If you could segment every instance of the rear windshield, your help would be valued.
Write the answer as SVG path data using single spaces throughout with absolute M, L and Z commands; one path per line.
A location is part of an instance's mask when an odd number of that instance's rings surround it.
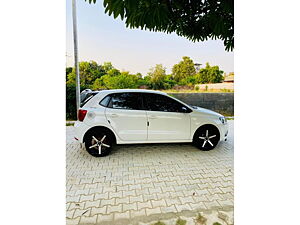
M 90 100 L 97 94 L 100 92 L 89 92 L 91 93 L 87 93 L 85 97 L 82 99 L 81 98 L 81 102 L 80 107 L 82 107 Z

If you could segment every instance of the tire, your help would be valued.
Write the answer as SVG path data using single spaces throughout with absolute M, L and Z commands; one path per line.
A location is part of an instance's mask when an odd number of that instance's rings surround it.
M 85 145 L 87 152 L 91 155 L 95 157 L 103 157 L 109 155 L 109 154 L 111 151 L 113 143 L 113 139 L 110 133 L 104 130 L 94 130 L 88 134 L 85 140 Z M 100 155 L 99 153 L 99 147 L 101 151 Z
M 194 143 L 200 150 L 207 151 L 214 149 L 217 145 L 220 139 L 220 134 L 218 128 L 212 125 L 204 125 L 200 127 L 195 133 L 193 141 Z

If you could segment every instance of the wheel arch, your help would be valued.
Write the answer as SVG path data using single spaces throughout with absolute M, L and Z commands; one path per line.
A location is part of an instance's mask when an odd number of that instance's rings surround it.
M 113 139 L 113 143 L 116 144 L 117 142 L 116 136 L 114 132 L 109 128 L 105 126 L 95 126 L 86 131 L 83 137 L 83 143 L 85 143 L 85 141 L 88 135 L 96 130 L 103 130 L 107 131 L 111 135 Z
M 221 134 L 221 133 L 218 127 L 219 126 L 215 126 L 217 125 L 210 123 L 206 123 L 208 124 L 203 124 L 196 129 L 193 135 L 193 139 L 192 140 L 194 141 L 196 133 L 198 132 L 198 130 L 205 126 L 211 126 L 217 128 L 217 130 L 219 133 L 220 136 Z

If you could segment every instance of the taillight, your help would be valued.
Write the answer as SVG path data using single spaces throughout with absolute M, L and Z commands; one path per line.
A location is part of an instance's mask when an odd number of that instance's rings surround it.
M 78 112 L 78 119 L 79 121 L 83 121 L 87 113 L 87 110 L 79 109 Z

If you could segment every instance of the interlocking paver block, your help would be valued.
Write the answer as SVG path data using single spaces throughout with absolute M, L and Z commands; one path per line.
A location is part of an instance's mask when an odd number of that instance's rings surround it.
M 168 206 L 166 205 L 166 201 L 163 199 L 159 200 L 153 200 L 151 201 L 153 208 L 160 207 Z
M 117 186 L 117 190 L 118 192 L 121 191 L 128 191 L 129 190 L 129 186 L 127 185 L 123 185 L 125 186 Z
M 225 206 L 233 206 L 233 201 L 231 200 L 217 200 L 220 205 Z
M 163 213 L 176 213 L 177 211 L 177 210 L 174 205 L 169 206 L 161 207 L 162 214 Z
M 129 200 L 130 203 L 139 202 L 143 202 L 143 198 L 140 194 L 140 196 L 130 196 L 129 198 L 130 202 Z
M 154 200 L 158 200 L 157 194 L 150 194 L 148 195 L 143 195 L 144 202 L 145 201 Z
M 66 202 L 79 202 L 80 198 L 80 196 L 67 196 L 66 198 Z
M 82 216 L 80 219 L 79 225 L 80 224 L 95 224 L 97 219 L 97 215 L 90 217 Z
M 123 191 L 123 197 L 131 196 L 135 196 L 136 195 L 135 190 L 131 190 L 129 191 Z
M 90 209 L 76 209 L 74 213 L 73 218 L 80 217 L 84 215 L 87 216 L 91 215 L 90 214 Z
M 79 203 L 71 202 L 68 210 L 77 209 L 77 208 L 80 209 L 84 209 L 85 203 L 86 202 Z
M 123 206 L 123 211 L 138 210 L 137 203 L 124 203 Z
M 128 211 L 120 213 L 115 213 L 115 217 L 114 218 L 115 220 L 122 219 L 130 219 L 130 212 Z
M 220 188 L 222 192 L 221 193 L 223 192 L 224 193 L 232 192 L 234 190 L 230 187 L 224 187 L 226 188 L 222 187 Z
M 125 197 L 121 198 L 116 198 L 115 201 L 116 206 L 117 205 L 121 203 L 129 203 L 129 197 Z
M 147 202 L 138 202 L 137 204 L 138 210 L 145 208 L 152 208 L 151 202 L 149 201 L 145 201 Z
M 80 220 L 79 216 L 78 218 L 72 219 L 66 219 L 66 225 L 78 225 Z
M 135 217 L 146 216 L 146 209 L 142 209 L 137 211 L 135 210 L 130 210 L 130 217 L 133 218 Z
M 194 198 L 193 200 L 192 196 L 188 196 L 190 197 L 179 197 L 179 199 L 181 203 L 182 204 L 189 203 L 193 203 L 194 202 Z
M 197 210 L 201 209 L 202 210 L 207 209 L 205 204 L 203 202 L 199 202 L 197 203 L 189 203 L 189 207 L 190 206 L 192 210 Z
M 101 206 L 111 205 L 115 205 L 116 199 L 114 198 L 112 199 L 104 199 L 100 201 L 100 206 L 103 207 Z
M 168 192 L 164 193 L 157 193 L 156 195 L 158 200 L 159 199 L 166 199 L 171 198 L 171 192 Z
M 166 202 L 167 206 L 176 205 L 181 204 L 180 200 L 178 199 L 180 198 L 169 198 L 171 199 L 166 199 Z
M 75 211 L 75 209 L 71 210 L 67 210 L 66 214 L 66 218 L 72 219 Z
M 94 199 L 94 195 L 82 195 L 80 196 L 80 200 L 81 202 L 86 201 L 93 201 Z
M 110 204 L 107 208 L 107 214 L 109 214 L 113 212 L 122 212 L 122 204 L 120 204 L 118 205 L 111 206 Z
M 161 193 L 162 191 L 160 187 L 155 187 L 157 188 L 149 188 L 149 192 L 150 194 Z
M 136 195 L 146 195 L 150 194 L 148 188 L 143 189 L 137 190 L 136 191 Z
M 161 213 L 161 209 L 159 207 L 155 208 L 150 208 L 152 209 L 146 208 L 146 215 L 149 216 L 153 214 L 160 214 Z
M 100 200 L 95 200 L 97 201 L 86 201 L 85 204 L 84 208 L 87 209 L 88 208 L 95 207 L 99 207 L 100 205 Z
M 187 204 L 183 204 L 175 205 L 175 206 L 178 212 L 180 212 L 186 210 L 192 210 L 192 209 L 189 204 L 190 203 L 185 203 Z
M 103 206 L 105 207 L 93 207 L 91 210 L 91 216 L 93 216 L 99 214 L 107 214 L 107 206 Z
M 108 192 L 104 193 L 96 193 L 94 197 L 95 201 L 96 200 L 108 199 Z
M 205 195 L 210 193 L 208 191 L 207 189 L 201 189 L 203 190 L 199 189 L 201 190 L 195 190 L 196 194 L 199 196 Z
M 98 214 L 97 217 L 97 223 L 99 223 L 107 221 L 113 221 L 114 217 L 114 213 L 113 213 L 106 215 Z
M 118 191 L 120 192 L 109 192 L 109 198 L 122 198 L 122 191 Z
M 221 206 L 218 202 L 219 201 L 213 200 L 215 201 L 204 202 L 205 206 L 209 209 L 213 208 L 217 208 Z
M 75 195 L 88 195 L 89 193 L 89 189 L 79 189 L 81 190 L 77 190 Z

